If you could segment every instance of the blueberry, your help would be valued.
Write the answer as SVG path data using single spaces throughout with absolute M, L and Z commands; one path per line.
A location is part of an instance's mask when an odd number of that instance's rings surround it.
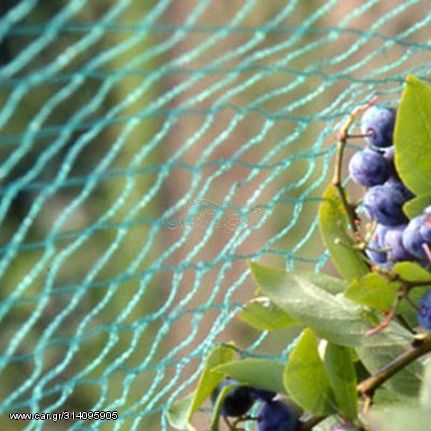
M 387 261 L 387 253 L 383 251 L 377 251 L 382 248 L 376 234 L 375 233 L 369 242 L 367 247 L 365 251 L 367 255 L 371 260 L 373 262 L 379 264 L 388 262 Z
M 380 152 L 374 151 L 369 149 L 365 149 L 354 154 L 349 163 L 349 171 L 352 178 L 355 182 L 366 187 L 382 184 L 389 178 L 390 172 L 390 164 Z
M 391 176 L 386 183 L 388 185 L 397 189 L 401 192 L 404 197 L 406 201 L 411 199 L 415 196 L 414 195 L 401 181 L 398 177 Z
M 422 237 L 426 243 L 431 244 L 431 213 L 430 211 L 427 213 L 425 212 L 422 226 L 420 228 L 420 233 Z
M 259 389 L 253 388 L 251 391 L 255 398 L 261 401 L 271 401 L 276 395 L 276 393 L 275 392 Z
M 419 311 L 417 315 L 417 318 L 419 325 L 426 329 L 431 330 L 431 290 L 424 295 L 424 296 L 421 301 Z
M 422 246 L 425 242 L 420 232 L 420 230 L 424 223 L 425 216 L 421 215 L 411 219 L 403 234 L 402 241 L 405 248 L 408 252 L 414 256 L 419 259 L 426 260 L 426 255 Z
M 280 401 L 272 401 L 263 404 L 257 416 L 257 431 L 295 431 L 298 427 L 298 420 L 295 412 L 286 404 Z
M 252 392 L 252 388 L 245 386 L 239 386 L 228 393 L 223 402 L 221 413 L 223 417 L 238 417 L 244 415 L 252 406 L 255 400 L 255 398 Z M 237 382 L 231 379 L 226 379 L 216 387 L 211 396 L 211 400 L 214 405 L 221 390 L 228 385 L 237 384 Z
M 378 224 L 371 238 L 365 251 L 367 255 L 371 260 L 373 262 L 377 264 L 383 264 L 387 262 L 388 257 L 386 251 L 377 251 L 385 248 L 384 239 L 387 231 L 389 227 L 379 224 Z
M 368 144 L 373 147 L 382 148 L 393 146 L 393 135 L 396 113 L 395 109 L 382 106 L 372 106 L 363 114 L 361 122 L 361 127 L 362 133 L 371 135 L 365 138 Z
M 414 260 L 414 256 L 407 251 L 403 244 L 403 234 L 408 224 L 404 224 L 389 229 L 386 233 L 384 239 L 384 246 L 389 249 L 388 254 L 389 260 L 393 262 L 408 261 Z
M 407 222 L 408 220 L 402 210 L 402 205 L 408 200 L 406 194 L 398 184 L 393 182 L 387 182 L 387 183 L 370 188 L 365 195 L 363 201 L 366 212 L 369 217 L 386 226 L 396 226 Z

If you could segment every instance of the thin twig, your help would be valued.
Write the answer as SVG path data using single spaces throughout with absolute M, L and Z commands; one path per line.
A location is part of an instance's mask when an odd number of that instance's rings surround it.
M 376 98 L 372 98 L 370 101 L 363 105 L 359 106 L 352 112 L 347 120 L 341 128 L 337 135 L 338 140 L 337 145 L 337 150 L 334 174 L 332 183 L 336 187 L 342 204 L 347 215 L 350 226 L 355 236 L 361 236 L 356 221 L 356 214 L 352 207 L 349 203 L 341 181 L 342 175 L 343 156 L 346 143 L 349 136 L 348 131 L 358 116 L 376 102 Z

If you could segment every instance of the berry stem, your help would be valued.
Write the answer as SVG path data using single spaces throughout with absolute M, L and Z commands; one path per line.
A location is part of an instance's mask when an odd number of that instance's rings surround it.
M 431 352 L 431 338 L 429 337 L 420 339 L 416 339 L 416 343 L 406 351 L 400 355 L 380 370 L 360 383 L 357 387 L 359 394 L 365 396 L 372 396 L 376 389 L 378 388 L 390 378 L 415 360 L 427 353 Z

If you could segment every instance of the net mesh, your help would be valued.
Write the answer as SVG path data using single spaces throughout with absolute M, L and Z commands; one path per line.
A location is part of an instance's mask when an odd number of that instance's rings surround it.
M 246 261 L 253 259 L 286 268 L 322 269 L 327 263 L 327 254 L 318 238 L 316 214 L 322 187 L 329 181 L 335 131 L 350 109 L 376 95 L 385 103 L 396 104 L 406 73 L 428 79 L 431 55 L 429 1 L 318 1 L 198 0 L 143 2 L 128 0 L 73 0 L 54 2 L 33 0 L 3 0 L 0 9 L 0 222 L 0 323 L 0 428 L 7 430 L 58 430 L 62 429 L 169 430 L 165 414 L 173 400 L 192 391 L 203 365 L 203 358 L 215 344 L 234 339 L 244 354 L 284 359 L 295 334 L 254 332 L 233 318 L 255 291 Z M 120 413 L 117 421 L 10 421 L 8 413 L 20 411 L 55 412 L 112 409 Z

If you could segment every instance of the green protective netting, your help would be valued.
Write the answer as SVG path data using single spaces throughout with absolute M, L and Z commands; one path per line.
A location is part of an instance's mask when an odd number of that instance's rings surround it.
M 0 430 L 168 430 L 166 412 L 172 401 L 192 391 L 203 366 L 203 358 L 215 344 L 233 339 L 245 354 L 285 359 L 294 333 L 259 334 L 233 318 L 244 302 L 253 296 L 255 288 L 246 261 L 253 259 L 284 268 L 324 268 L 328 258 L 318 237 L 316 213 L 322 188 L 330 181 L 336 129 L 351 109 L 377 94 L 382 102 L 395 105 L 407 73 L 429 78 L 431 54 L 429 1 L 171 0 L 2 0 L 0 7 L 0 239 L 0 348 Z M 114 410 L 120 414 L 116 421 L 11 421 L 9 412 L 58 412 L 65 411 Z M 201 414 L 199 429 L 206 429 L 208 418 Z

